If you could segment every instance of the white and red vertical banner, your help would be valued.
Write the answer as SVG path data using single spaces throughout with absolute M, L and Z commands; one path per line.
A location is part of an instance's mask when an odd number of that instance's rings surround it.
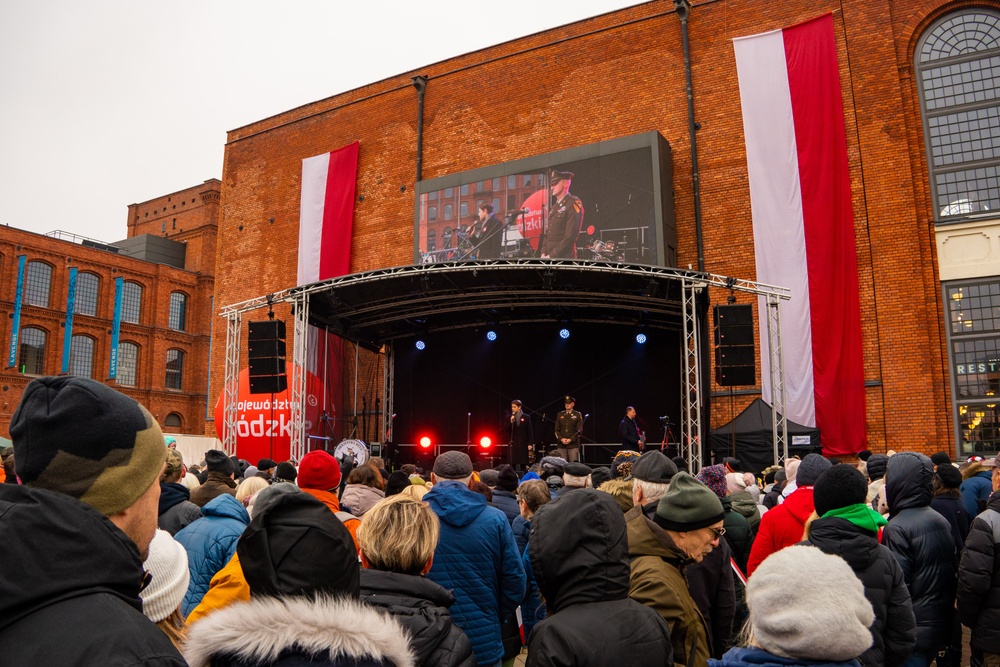
M 758 282 L 792 288 L 792 299 L 781 303 L 781 328 L 784 365 L 786 417 L 804 425 L 820 427 L 824 455 L 849 455 L 866 448 L 865 405 L 861 327 L 855 239 L 846 140 L 833 17 L 829 14 L 796 26 L 734 40 L 746 144 Z M 765 307 L 761 299 L 761 354 L 764 401 L 773 404 L 769 383 L 770 357 L 766 332 Z
M 350 257 L 359 144 L 355 142 L 335 151 L 303 160 L 300 211 L 298 268 L 297 285 L 304 285 L 347 274 L 350 270 Z

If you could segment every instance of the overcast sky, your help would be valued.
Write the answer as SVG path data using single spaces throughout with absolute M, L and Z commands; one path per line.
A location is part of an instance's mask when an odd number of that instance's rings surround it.
M 127 206 L 199 184 L 208 178 L 220 178 L 227 131 L 286 110 L 467 52 L 637 3 L 633 0 L 506 0 L 502 2 L 346 0 L 201 0 L 0 0 L 0 208 L 3 224 L 42 233 L 58 229 L 104 241 L 125 239 Z

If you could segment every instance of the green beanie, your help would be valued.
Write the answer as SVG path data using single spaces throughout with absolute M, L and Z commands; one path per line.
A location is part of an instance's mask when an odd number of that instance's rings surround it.
M 722 504 L 718 496 L 700 481 L 685 472 L 679 472 L 671 479 L 669 491 L 659 500 L 654 518 L 655 523 L 665 529 L 681 532 L 691 531 L 710 526 L 723 520 L 725 515 Z

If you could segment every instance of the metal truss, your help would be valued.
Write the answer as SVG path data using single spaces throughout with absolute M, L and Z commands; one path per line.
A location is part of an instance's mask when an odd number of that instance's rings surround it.
M 779 298 L 773 294 L 767 296 L 767 311 L 766 315 L 768 339 L 768 345 L 770 356 L 770 378 L 772 405 L 772 421 L 773 453 L 775 465 L 781 463 L 788 458 L 788 441 L 785 396 L 785 377 L 783 365 L 783 354 L 780 330 L 780 315 Z
M 394 385 L 394 348 L 391 341 L 387 341 L 384 346 L 383 385 L 381 425 L 380 440 L 383 444 L 395 441 L 394 436 L 394 411 L 393 407 Z
M 306 368 L 308 348 L 308 330 L 309 292 L 301 292 L 293 296 L 293 359 L 291 375 L 290 419 L 291 423 L 290 440 L 290 453 L 298 462 L 305 455 L 307 439 L 304 406 L 306 398 Z
M 701 470 L 702 464 L 702 420 L 700 342 L 700 329 L 697 314 L 697 298 L 707 286 L 703 281 L 692 282 L 686 279 L 682 282 L 684 316 L 683 321 L 682 367 L 683 371 L 682 401 L 683 409 L 679 450 L 679 455 L 687 459 L 689 471 L 694 474 Z
M 224 416 L 222 433 L 223 437 L 223 449 L 229 455 L 234 455 L 236 451 L 239 378 L 239 364 L 241 344 L 240 340 L 242 323 L 241 312 L 235 311 L 227 314 L 226 345 L 226 356 L 224 380 Z

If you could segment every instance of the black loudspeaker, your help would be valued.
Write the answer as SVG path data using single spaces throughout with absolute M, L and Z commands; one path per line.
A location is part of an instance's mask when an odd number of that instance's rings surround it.
M 753 312 L 751 305 L 716 305 L 714 309 L 713 316 L 714 322 L 716 383 L 721 386 L 740 386 L 756 384 L 756 353 L 754 342 Z
M 283 392 L 287 387 L 286 367 L 285 363 L 286 349 L 285 339 L 286 329 L 284 321 L 278 320 L 267 320 L 249 323 L 248 349 L 250 394 L 270 394 Z

